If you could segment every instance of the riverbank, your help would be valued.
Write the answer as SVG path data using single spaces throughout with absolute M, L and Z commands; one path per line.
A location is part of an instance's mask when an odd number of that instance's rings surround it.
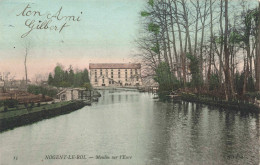
M 85 106 L 86 104 L 82 101 L 70 101 L 66 102 L 62 102 L 51 104 L 46 104 L 38 107 L 38 106 L 26 108 L 18 110 L 3 112 L 0 113 L 0 132 L 20 126 L 34 123 L 35 122 L 45 119 L 57 116 L 64 114 L 66 114 L 79 109 Z
M 197 95 L 189 93 L 181 93 L 179 96 L 180 99 L 184 101 L 199 103 L 212 106 L 224 108 L 235 110 L 251 112 L 255 112 L 258 113 L 260 112 L 260 108 L 258 105 L 248 102 L 238 101 L 240 100 L 232 101 L 227 101 L 215 98 L 212 98 L 201 95 Z

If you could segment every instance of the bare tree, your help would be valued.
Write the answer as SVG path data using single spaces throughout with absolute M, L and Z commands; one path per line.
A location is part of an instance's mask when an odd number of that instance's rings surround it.
M 258 13 L 258 24 L 257 35 L 258 33 L 256 45 L 257 46 L 256 51 L 256 90 L 259 91 L 260 91 L 260 29 L 259 31 L 260 27 L 260 20 L 259 22 L 260 16 L 260 2 L 259 0 Z
M 27 62 L 27 58 L 29 53 L 30 47 L 31 49 L 31 44 L 29 40 L 25 40 L 24 44 L 23 44 L 25 49 L 24 62 L 25 71 L 25 75 L 26 87 L 28 83 L 28 77 Z

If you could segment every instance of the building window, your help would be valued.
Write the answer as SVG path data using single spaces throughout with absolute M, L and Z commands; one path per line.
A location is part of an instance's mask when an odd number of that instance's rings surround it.
M 132 75 L 133 73 L 131 68 L 130 74 Z
M 103 77 L 102 82 L 104 85 L 104 79 Z
M 108 70 L 106 68 L 106 76 L 108 76 Z
M 136 77 L 136 81 L 139 81 L 139 77 Z
M 125 81 L 127 81 L 127 78 L 125 78 Z
M 127 74 L 126 73 L 125 78 L 127 78 Z
M 100 75 L 102 75 L 102 69 L 100 69 Z
M 111 75 L 111 78 L 113 78 L 113 75 Z
M 135 74 L 137 74 L 137 69 L 135 69 Z
M 97 79 L 95 77 L 95 82 L 97 82 Z
M 120 74 L 119 73 L 118 78 L 121 78 Z

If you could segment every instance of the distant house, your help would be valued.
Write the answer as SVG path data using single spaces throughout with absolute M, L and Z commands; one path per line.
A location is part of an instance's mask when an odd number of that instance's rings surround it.
M 89 64 L 90 74 L 90 81 L 92 85 L 97 87 L 104 86 L 138 86 L 142 85 L 141 74 L 141 64 L 139 63 L 91 63 Z
M 84 99 L 85 97 L 84 92 L 85 94 L 85 88 L 68 88 L 64 89 L 57 94 L 57 98 L 62 101 L 66 101 L 77 100 Z

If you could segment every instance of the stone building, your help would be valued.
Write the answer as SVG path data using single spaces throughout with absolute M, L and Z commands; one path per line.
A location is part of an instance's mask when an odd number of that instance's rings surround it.
M 84 94 L 82 93 L 86 90 L 83 88 L 67 88 L 61 91 L 57 94 L 57 98 L 62 101 L 68 101 L 75 100 L 84 99 Z
M 141 64 L 139 63 L 90 63 L 89 66 L 90 76 L 90 80 L 91 84 L 95 87 L 106 86 L 138 86 L 142 85 L 141 74 Z

